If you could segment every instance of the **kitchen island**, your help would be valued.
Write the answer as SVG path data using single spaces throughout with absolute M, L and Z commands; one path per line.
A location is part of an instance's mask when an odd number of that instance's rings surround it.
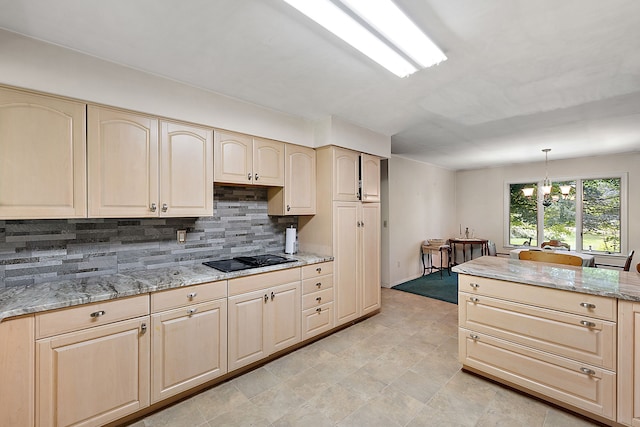
M 485 256 L 454 267 L 453 271 L 459 273 L 459 357 L 464 369 L 474 372 L 572 410 L 609 425 L 640 425 L 640 396 L 636 390 L 640 388 L 640 326 L 640 275 L 634 272 L 569 266 Z

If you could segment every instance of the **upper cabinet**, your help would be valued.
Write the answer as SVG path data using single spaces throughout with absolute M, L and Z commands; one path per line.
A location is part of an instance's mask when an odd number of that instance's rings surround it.
M 258 138 L 238 133 L 216 130 L 215 134 L 214 151 L 215 172 L 214 181 L 223 183 L 251 185 L 284 186 L 284 161 L 285 157 L 284 148 L 285 144 L 281 142 Z
M 291 144 L 285 144 L 285 176 L 284 187 L 269 188 L 268 215 L 312 215 L 316 213 L 316 154 L 314 149 Z
M 89 217 L 133 217 L 212 216 L 213 178 L 212 146 L 213 142 L 212 130 L 169 122 L 161 122 L 161 139 L 158 134 L 159 125 L 158 120 L 152 117 L 96 106 L 88 106 Z
M 346 149 L 337 147 L 333 147 L 333 166 L 334 170 L 333 179 L 333 200 L 338 201 L 359 201 L 359 153 Z
M 361 176 L 361 200 L 364 202 L 380 202 L 380 158 L 375 156 L 362 153 L 360 158 L 361 162 L 360 168 Z
M 85 104 L 52 97 L 36 95 L 0 87 L 0 219 L 78 218 L 86 216 L 86 139 Z

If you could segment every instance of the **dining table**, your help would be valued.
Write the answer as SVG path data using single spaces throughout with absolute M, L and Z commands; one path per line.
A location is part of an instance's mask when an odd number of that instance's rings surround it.
M 595 258 L 593 255 L 580 252 L 566 250 L 564 249 L 552 249 L 530 248 L 518 248 L 512 249 L 509 253 L 511 259 L 519 259 L 519 253 L 523 251 L 532 250 L 558 253 L 572 255 L 580 257 L 582 260 L 582 266 L 587 267 L 595 267 Z

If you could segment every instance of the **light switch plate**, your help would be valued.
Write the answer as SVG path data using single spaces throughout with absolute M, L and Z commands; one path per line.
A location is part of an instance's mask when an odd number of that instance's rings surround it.
M 187 231 L 185 230 L 177 230 L 177 242 L 181 244 L 187 243 L 186 242 L 186 237 Z

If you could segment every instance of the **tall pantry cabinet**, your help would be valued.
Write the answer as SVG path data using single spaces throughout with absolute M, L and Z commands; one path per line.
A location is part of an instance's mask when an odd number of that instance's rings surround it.
M 341 325 L 374 311 L 380 307 L 380 234 L 379 173 L 380 163 L 379 158 L 334 146 L 317 149 L 317 212 L 314 217 L 300 217 L 298 238 L 301 251 L 308 251 L 334 257 L 335 326 Z M 374 201 L 370 203 L 362 198 L 364 188 Z

